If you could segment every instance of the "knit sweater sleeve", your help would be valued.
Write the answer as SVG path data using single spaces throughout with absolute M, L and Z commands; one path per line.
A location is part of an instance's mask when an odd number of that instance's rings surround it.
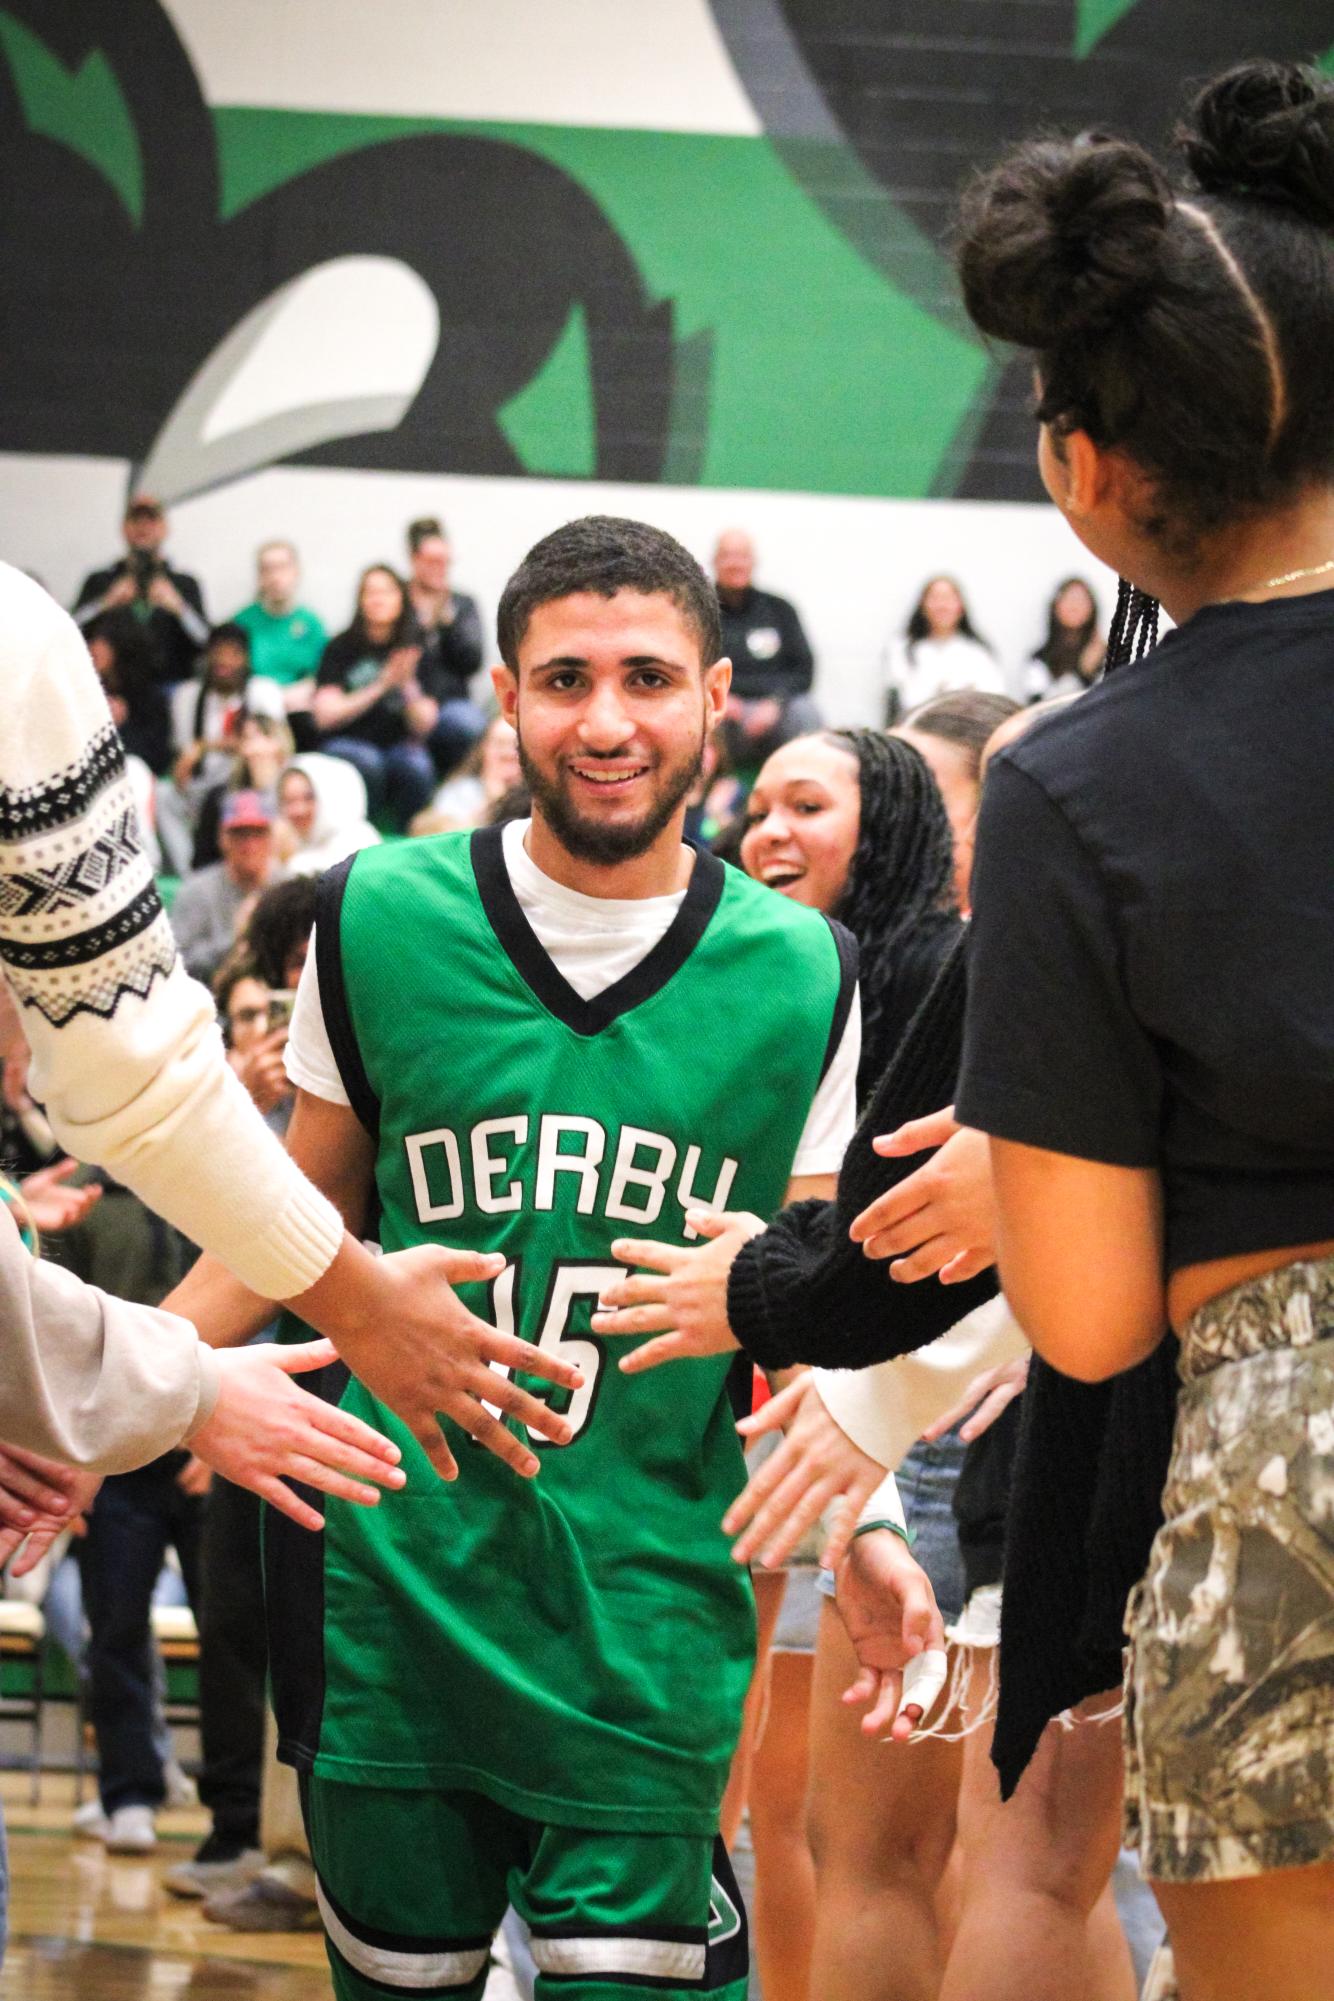
M 340 1218 L 285 1154 L 225 1061 L 211 997 L 182 968 L 142 845 L 122 750 L 81 636 L 69 617 L 29 578 L 0 564 L 0 677 L 6 722 L 0 737 L 0 962 L 17 999 L 33 1057 L 31 1085 L 63 1146 L 79 1158 L 102 1166 L 264 1297 L 282 1298 L 307 1289 L 329 1267 L 343 1238 Z
M 915 1350 L 938 1338 L 998 1290 L 994 1269 L 960 1285 L 945 1287 L 933 1279 L 903 1287 L 889 1280 L 885 1264 L 868 1260 L 847 1234 L 853 1219 L 872 1201 L 921 1167 L 922 1156 L 886 1160 L 873 1152 L 871 1141 L 907 1121 L 941 1109 L 952 1101 L 957 1081 L 966 986 L 965 939 L 960 937 L 870 1101 L 845 1158 L 834 1202 L 796 1203 L 742 1248 L 730 1272 L 727 1315 L 739 1343 L 764 1369 L 777 1369 L 803 1362 L 830 1368 L 859 1368 Z

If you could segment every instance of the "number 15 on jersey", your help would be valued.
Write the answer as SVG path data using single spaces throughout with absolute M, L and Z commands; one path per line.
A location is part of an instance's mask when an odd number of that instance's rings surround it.
M 573 1444 L 583 1433 L 592 1418 L 605 1359 L 605 1343 L 589 1331 L 588 1319 L 604 1289 L 625 1275 L 621 1266 L 562 1259 L 551 1266 L 536 1343 L 544 1352 L 557 1354 L 580 1369 L 584 1379 L 581 1387 L 572 1393 L 535 1382 L 530 1385 L 536 1395 L 546 1392 L 546 1400 L 560 1412 L 567 1397 Z M 499 1331 L 512 1336 L 519 1332 L 521 1260 L 506 1265 L 489 1286 L 491 1319 Z M 534 1447 L 550 1443 L 526 1426 Z M 493 1363 L 501 1375 L 513 1373 Z

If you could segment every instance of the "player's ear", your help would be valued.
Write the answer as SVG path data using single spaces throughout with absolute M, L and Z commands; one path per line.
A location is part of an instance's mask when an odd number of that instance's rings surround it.
M 493 687 L 502 717 L 513 726 L 515 722 L 518 700 L 518 677 L 510 667 L 502 663 L 493 666 L 490 671 Z
M 710 730 L 723 720 L 732 677 L 732 662 L 724 656 L 704 670 L 704 683 L 708 724 Z

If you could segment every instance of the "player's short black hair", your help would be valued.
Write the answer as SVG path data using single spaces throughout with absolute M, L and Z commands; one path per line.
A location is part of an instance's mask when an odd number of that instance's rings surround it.
M 593 515 L 571 521 L 533 545 L 505 586 L 497 613 L 498 642 L 502 658 L 513 673 L 518 671 L 518 651 L 533 613 L 541 606 L 579 592 L 592 592 L 609 599 L 622 590 L 666 595 L 675 604 L 698 639 L 703 666 L 711 665 L 723 651 L 716 589 L 690 552 L 670 534 L 649 524 L 627 518 Z

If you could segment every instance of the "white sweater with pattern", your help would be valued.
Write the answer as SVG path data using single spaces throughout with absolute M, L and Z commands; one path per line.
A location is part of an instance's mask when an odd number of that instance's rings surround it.
M 327 1270 L 341 1242 L 342 1221 L 283 1151 L 225 1061 L 212 999 L 183 969 L 142 848 L 122 749 L 82 638 L 71 619 L 28 576 L 0 563 L 0 962 L 16 997 L 33 1056 L 32 1087 L 63 1146 L 79 1158 L 104 1168 L 262 1295 L 276 1300 L 307 1289 Z

